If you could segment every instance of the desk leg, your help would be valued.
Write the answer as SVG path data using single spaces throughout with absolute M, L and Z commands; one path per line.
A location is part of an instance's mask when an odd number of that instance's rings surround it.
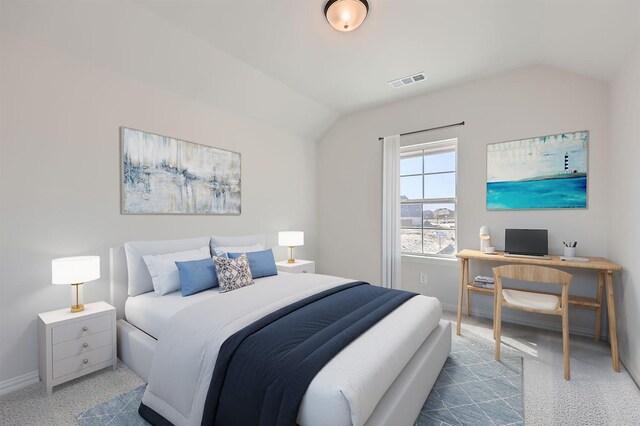
M 605 275 L 605 279 L 607 298 L 607 305 L 609 328 L 609 338 L 611 349 L 613 368 L 614 372 L 620 372 L 617 341 L 617 329 L 615 311 L 615 307 L 612 277 L 612 271 L 606 271 Z
M 601 271 L 598 271 L 598 281 L 597 294 L 596 299 L 598 303 L 598 308 L 596 309 L 595 336 L 595 340 L 596 342 L 600 341 L 601 332 L 602 312 L 602 302 L 604 283 L 604 276 L 605 272 Z
M 470 315 L 470 292 L 468 288 L 467 289 L 467 284 L 470 280 L 469 269 L 469 265 L 470 261 L 468 259 L 465 263 L 465 270 L 466 278 L 464 283 L 463 284 L 464 288 L 466 291 L 466 315 L 468 319 Z
M 456 334 L 461 336 L 462 309 L 463 295 L 464 291 L 465 271 L 465 267 L 468 260 L 466 259 L 461 259 L 460 272 L 460 277 L 459 290 L 457 312 L 457 319 Z

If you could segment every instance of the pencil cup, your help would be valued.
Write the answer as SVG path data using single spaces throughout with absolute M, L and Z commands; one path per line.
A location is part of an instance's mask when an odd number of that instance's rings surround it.
M 576 248 L 574 247 L 564 247 L 564 257 L 570 258 L 575 257 L 576 253 Z

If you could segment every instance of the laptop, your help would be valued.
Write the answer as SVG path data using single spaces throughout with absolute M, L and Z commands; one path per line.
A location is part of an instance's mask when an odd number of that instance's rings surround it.
M 551 259 L 548 255 L 548 230 L 534 229 L 505 229 L 505 256 L 510 257 L 518 257 L 544 259 Z

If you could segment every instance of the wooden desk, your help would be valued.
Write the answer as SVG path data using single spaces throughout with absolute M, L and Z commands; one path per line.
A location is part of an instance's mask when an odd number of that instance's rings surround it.
M 595 337 L 596 342 L 600 340 L 603 288 L 606 287 L 606 294 L 608 310 L 609 339 L 611 348 L 613 368 L 615 372 L 619 372 L 619 365 L 617 341 L 617 332 L 615 312 L 614 294 L 612 278 L 613 271 L 622 270 L 621 266 L 607 259 L 599 257 L 589 257 L 589 262 L 574 262 L 562 261 L 559 256 L 551 256 L 551 259 L 540 259 L 509 257 L 505 257 L 503 253 L 487 254 L 477 250 L 465 249 L 455 254 L 461 261 L 456 334 L 461 335 L 462 310 L 463 296 L 466 292 L 466 306 L 467 318 L 469 314 L 469 292 L 475 292 L 494 295 L 494 289 L 476 287 L 470 284 L 469 267 L 470 260 L 516 264 L 529 264 L 553 267 L 564 267 L 598 271 L 598 281 L 597 294 L 595 298 L 570 296 L 569 303 L 574 306 L 596 310 Z

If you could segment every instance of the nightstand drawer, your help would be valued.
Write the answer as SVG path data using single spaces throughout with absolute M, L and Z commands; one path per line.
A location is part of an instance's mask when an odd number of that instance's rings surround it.
M 68 357 L 53 363 L 53 379 L 88 368 L 107 361 L 111 361 L 113 354 L 113 349 L 111 344 L 103 347 L 74 356 Z
M 55 345 L 70 340 L 75 339 L 95 333 L 111 329 L 112 318 L 111 315 L 104 315 L 90 318 L 80 321 L 76 321 L 70 324 L 57 326 L 53 328 L 52 343 Z
M 315 269 L 313 264 L 309 264 L 311 265 L 302 265 L 291 268 L 291 272 L 298 273 L 315 273 Z
M 53 362 L 72 356 L 88 352 L 101 347 L 109 345 L 113 343 L 113 337 L 112 330 L 108 330 L 101 332 L 92 334 L 76 339 L 53 345 Z

